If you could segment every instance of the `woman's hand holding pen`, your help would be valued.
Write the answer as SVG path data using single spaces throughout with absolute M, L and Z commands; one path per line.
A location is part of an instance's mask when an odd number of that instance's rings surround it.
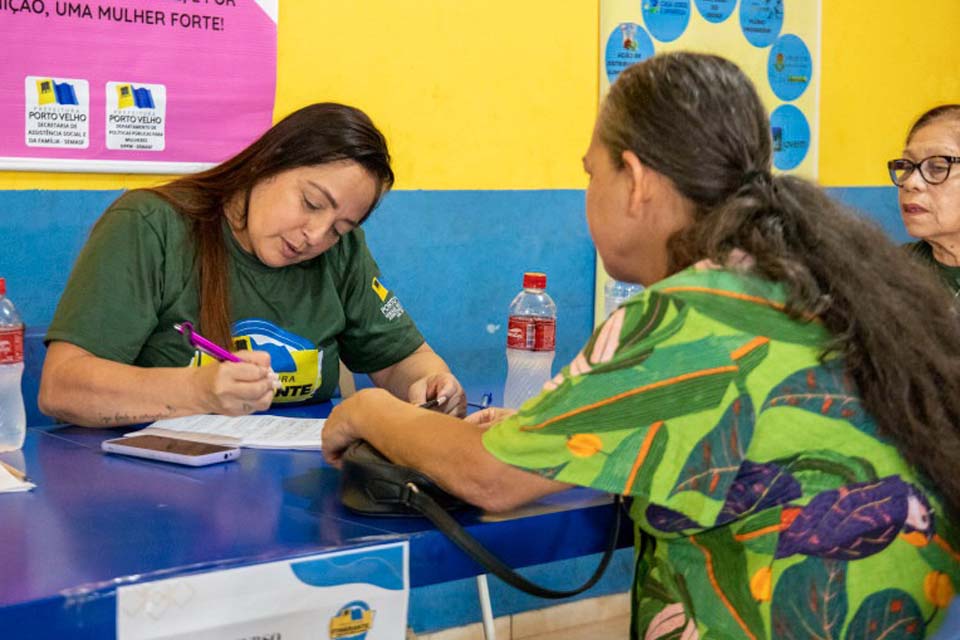
M 235 353 L 240 362 L 217 362 L 199 367 L 194 369 L 197 381 L 196 387 L 201 395 L 200 402 L 207 412 L 225 415 L 244 415 L 268 409 L 272 402 L 277 385 L 277 377 L 270 367 L 270 357 L 268 353 L 260 351 L 242 351 Z
M 414 404 L 422 404 L 427 401 L 436 399 L 438 403 L 435 410 L 451 415 L 461 417 L 465 415 L 467 403 L 465 392 L 455 377 L 450 372 L 440 372 L 423 377 L 410 385 L 408 392 L 408 400 Z

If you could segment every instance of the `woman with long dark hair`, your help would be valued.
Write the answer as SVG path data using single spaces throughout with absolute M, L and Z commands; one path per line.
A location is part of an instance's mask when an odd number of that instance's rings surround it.
M 335 465 L 350 442 L 365 438 L 394 461 L 423 470 L 450 491 L 486 509 L 503 510 L 576 484 L 634 497 L 629 510 L 638 530 L 633 637 L 660 638 L 920 638 L 939 625 L 946 605 L 960 581 L 960 545 L 953 523 L 960 508 L 960 434 L 960 328 L 950 297 L 931 274 L 892 244 L 876 227 L 845 210 L 803 179 L 772 174 L 770 124 L 752 83 L 734 64 L 717 56 L 670 52 L 625 69 L 604 100 L 583 165 L 590 177 L 586 200 L 587 223 L 608 274 L 647 286 L 607 319 L 573 362 L 516 413 L 486 410 L 463 421 L 404 405 L 377 390 L 364 391 L 335 408 L 324 429 L 324 455 Z
M 381 276 L 359 228 L 394 182 L 385 138 L 364 113 L 346 105 L 326 103 L 307 106 L 287 116 L 236 156 L 208 170 L 153 189 L 132 191 L 119 198 L 98 221 L 76 264 L 46 337 L 48 344 L 38 404 L 45 413 L 79 425 L 115 426 L 197 413 L 246 414 L 269 407 L 274 402 L 327 400 L 337 387 L 340 359 L 354 372 L 368 373 L 375 384 L 410 402 L 436 397 L 447 412 L 463 414 L 466 396 L 442 359 L 431 350 Z M 218 362 L 190 348 L 173 325 L 189 321 L 205 337 L 235 353 L 243 362 Z
M 887 162 L 891 179 L 897 187 L 901 214 L 907 232 L 919 240 L 907 246 L 913 255 L 934 269 L 955 296 L 960 296 L 960 169 L 956 165 L 960 164 L 960 104 L 944 104 L 930 109 L 920 116 L 909 131 L 902 157 Z

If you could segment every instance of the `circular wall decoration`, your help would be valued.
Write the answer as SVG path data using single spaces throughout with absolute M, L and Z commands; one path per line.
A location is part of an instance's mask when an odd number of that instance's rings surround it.
M 689 23 L 691 10 L 690 0 L 641 0 L 641 6 L 644 23 L 652 36 L 662 42 L 669 42 L 678 38 L 686 29 Z
M 714 23 L 720 23 L 726 20 L 732 13 L 736 6 L 736 0 L 696 0 L 696 5 L 702 17 L 709 22 Z
M 773 43 L 778 36 L 783 25 L 784 13 L 783 0 L 742 0 L 740 7 L 740 27 L 749 43 L 757 47 L 766 47 Z
M 812 60 L 809 50 L 801 38 L 789 34 L 780 37 L 772 46 L 769 53 L 767 68 L 768 79 L 772 90 L 777 97 L 785 101 L 791 101 L 802 95 L 810 83 L 812 71 Z
M 811 136 L 808 121 L 802 112 L 795 105 L 788 104 L 780 106 L 774 110 L 770 117 L 774 157 L 774 166 L 780 170 L 789 170 L 794 168 L 802 162 L 810 147 Z
M 612 84 L 623 70 L 629 66 L 653 56 L 655 52 L 653 41 L 642 26 L 635 23 L 627 22 L 620 24 L 613 30 L 608 38 L 605 53 L 605 66 L 609 82 Z

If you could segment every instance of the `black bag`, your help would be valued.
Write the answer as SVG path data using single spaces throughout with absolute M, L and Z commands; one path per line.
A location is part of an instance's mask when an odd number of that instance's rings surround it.
M 447 511 L 469 506 L 461 500 L 447 493 L 419 471 L 392 463 L 366 441 L 358 441 L 349 446 L 342 457 L 340 492 L 341 502 L 350 509 L 362 514 L 380 516 L 425 516 L 469 556 L 507 583 L 530 594 L 545 598 L 566 598 L 580 593 L 592 587 L 600 578 L 608 565 L 616 546 L 620 528 L 621 496 L 614 497 L 615 515 L 607 546 L 596 571 L 584 584 L 576 589 L 561 591 L 544 588 L 529 581 L 492 554 L 467 532 Z
M 422 516 L 422 512 L 412 505 L 409 495 L 411 483 L 421 492 L 429 495 L 441 509 L 452 510 L 468 507 L 466 503 L 444 491 L 426 476 L 416 470 L 391 463 L 385 456 L 365 441 L 357 441 L 352 444 L 343 455 L 343 464 L 341 472 L 340 497 L 344 505 L 356 512 L 366 515 L 401 517 Z

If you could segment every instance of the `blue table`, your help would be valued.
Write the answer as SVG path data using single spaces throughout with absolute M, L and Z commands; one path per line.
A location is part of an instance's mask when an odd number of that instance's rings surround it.
M 357 515 L 343 508 L 338 499 L 339 472 L 324 463 L 318 451 L 278 451 L 245 449 L 238 462 L 195 468 L 101 453 L 100 442 L 122 431 L 61 427 L 30 428 L 21 456 L 28 475 L 39 486 L 30 493 L 0 494 L 0 635 L 5 638 L 109 638 L 115 635 L 116 587 L 122 585 L 193 573 L 294 558 L 327 551 L 405 540 L 410 542 L 410 587 L 424 586 L 477 575 L 483 571 L 423 518 L 376 518 Z M 521 567 L 596 553 L 603 548 L 612 520 L 613 508 L 588 490 L 576 489 L 550 498 L 563 510 L 502 521 L 489 522 L 476 510 L 457 516 L 468 530 L 511 566 Z M 283 411 L 285 415 L 326 416 L 330 404 Z M 628 524 L 621 530 L 620 547 L 632 543 Z M 5 453 L 0 459 L 20 463 Z M 576 585 L 552 584 L 555 589 Z

